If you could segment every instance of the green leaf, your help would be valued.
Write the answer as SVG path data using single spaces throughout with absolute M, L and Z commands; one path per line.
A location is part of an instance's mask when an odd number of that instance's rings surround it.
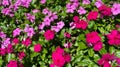
M 104 54 L 107 53 L 106 49 L 104 47 L 98 52 L 102 55 Z
M 115 48 L 112 46 L 109 47 L 109 51 L 112 55 L 115 51 Z
M 85 49 L 87 48 L 86 44 L 82 42 L 78 42 L 78 50 Z
M 115 56 L 119 57 L 120 59 L 120 51 L 118 50 L 115 54 Z
M 90 48 L 88 51 L 88 55 L 91 57 L 95 56 L 94 55 L 94 51 L 93 48 Z
M 95 24 L 94 21 L 90 21 L 88 25 L 88 28 L 92 28 L 94 25 Z

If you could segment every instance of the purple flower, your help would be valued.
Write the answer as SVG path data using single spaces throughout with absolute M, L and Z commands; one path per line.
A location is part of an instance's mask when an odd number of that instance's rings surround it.
M 112 10 L 113 15 L 116 15 L 120 14 L 120 4 L 116 3 L 114 3 L 112 9 L 111 7 L 111 12 Z
M 46 2 L 46 0 L 40 0 L 41 5 L 42 4 L 45 4 Z
M 14 15 L 10 8 L 3 8 L 1 12 L 1 13 L 5 15 L 9 15 L 11 17 L 15 16 Z
M 13 31 L 13 35 L 15 38 L 18 34 L 19 36 L 21 31 L 20 29 L 21 28 L 17 28 Z
M 36 9 L 32 10 L 33 14 L 34 13 L 40 12 L 40 10 Z
M 86 11 L 83 7 L 79 7 L 79 10 L 77 12 L 81 15 L 86 13 Z
M 0 34 L 1 39 L 2 38 L 6 38 L 6 34 L 5 33 L 1 31 Z
M 25 15 L 29 21 L 33 23 L 35 19 L 35 16 L 30 14 L 31 13 L 26 13 Z
M 50 16 L 50 20 L 53 21 L 59 17 L 56 15 L 58 13 L 54 12 L 55 13 L 50 12 L 52 13 L 47 16 Z
M 67 8 L 66 12 L 69 13 L 74 13 L 75 7 L 75 6 L 70 3 L 69 2 L 66 6 L 66 10 Z
M 90 4 L 90 1 L 88 0 L 83 0 L 82 3 L 83 4 Z
M 61 30 L 63 28 L 65 24 L 64 23 L 63 21 L 59 21 L 57 24 L 57 28 L 58 26 Z
M 95 2 L 95 6 L 98 8 L 102 6 L 103 4 L 104 3 L 100 0 L 98 0 Z

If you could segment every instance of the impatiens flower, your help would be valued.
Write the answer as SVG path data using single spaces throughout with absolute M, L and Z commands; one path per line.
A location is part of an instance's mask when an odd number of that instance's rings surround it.
M 14 14 L 10 8 L 3 8 L 1 12 L 1 13 L 5 15 L 9 15 L 11 17 L 15 16 L 14 15 Z
M 106 53 L 108 54 L 103 54 L 101 59 L 97 61 L 99 62 L 97 63 L 101 66 L 106 67 L 111 67 L 110 63 L 108 63 L 112 61 L 116 59 L 115 58 L 114 54 L 112 54 Z
M 6 39 L 2 42 L 1 47 L 2 48 L 6 48 L 11 42 L 10 43 L 10 38 L 4 38 Z
M 48 8 L 46 8 L 42 10 L 42 13 L 46 15 L 46 14 L 50 13 L 49 12 Z
M 79 17 L 78 16 L 74 16 L 73 18 L 74 22 L 79 22 Z
M 21 6 L 28 8 L 29 6 L 32 1 L 33 0 L 20 0 Z
M 51 12 L 51 10 L 48 14 L 48 18 L 49 17 L 51 21 L 53 21 L 58 18 L 57 13 L 58 12 Z
M 27 24 L 24 30 L 24 32 L 26 32 L 28 37 L 31 37 L 35 34 L 34 29 L 35 28 L 33 28 L 28 25 Z
M 63 49 L 59 47 L 55 48 L 57 49 L 52 53 L 52 56 L 53 64 L 50 64 L 50 67 L 54 67 L 55 66 L 59 67 L 63 67 L 65 63 L 67 63 L 71 61 L 71 56 L 67 53 L 65 53 Z
M 113 15 L 117 15 L 120 14 L 120 4 L 116 3 L 114 3 L 111 9 L 111 10 L 113 14 Z
M 77 11 L 80 15 L 85 14 L 86 14 L 86 10 L 82 7 L 79 7 L 78 11 Z
M 22 41 L 22 45 L 23 43 L 27 48 L 31 43 L 32 42 L 30 38 L 29 37 L 27 38 L 26 39 Z
M 47 15 L 44 19 L 44 23 L 46 26 L 50 26 L 51 21 L 49 17 Z
M 2 38 L 6 38 L 6 34 L 5 33 L 1 31 L 0 34 L 1 39 Z
M 13 31 L 13 35 L 15 38 L 18 34 L 19 36 L 21 31 L 20 29 L 21 28 L 17 28 Z
M 18 53 L 18 56 L 21 61 L 26 55 L 25 52 L 22 51 Z
M 2 3 L 2 5 L 7 6 L 10 4 L 10 0 L 3 0 Z
M 18 62 L 15 60 L 10 60 L 8 64 L 7 63 L 7 67 L 18 67 Z
M 95 2 L 95 6 L 98 8 L 102 6 L 103 4 L 104 3 L 100 0 L 98 0 Z
M 45 25 L 44 22 L 40 23 L 38 28 L 41 30 L 44 30 L 42 29 L 46 26 Z
M 46 2 L 46 0 L 40 0 L 41 5 L 42 4 L 45 4 Z
M 33 23 L 35 20 L 35 16 L 29 13 L 26 13 L 25 15 L 28 20 Z
M 72 43 L 70 42 L 68 42 L 64 44 L 65 49 L 66 48 L 70 48 L 72 45 Z
M 90 4 L 90 1 L 88 0 L 82 0 L 82 4 Z
M 94 45 L 93 49 L 96 51 L 98 51 L 102 49 L 102 42 L 98 42 L 95 44 Z
M 69 38 L 71 37 L 71 34 L 67 32 L 64 32 L 64 37 Z
M 57 26 L 51 26 L 51 30 L 56 31 L 54 32 L 59 32 L 60 30 L 61 29 Z
M 98 17 L 98 12 L 96 11 L 93 11 L 89 12 L 89 13 L 87 17 L 88 20 L 96 20 Z
M 41 11 L 37 9 L 35 9 L 31 11 L 34 13 L 37 13 Z
M 110 45 L 119 45 L 120 43 L 120 32 L 116 30 L 112 30 L 111 33 L 107 34 L 108 42 Z
M 87 28 L 88 24 L 86 21 L 82 20 L 78 21 L 80 22 L 75 22 L 76 26 L 76 28 L 79 28 L 85 30 Z
M 18 38 L 14 38 L 12 41 L 15 45 L 19 43 L 19 39 Z
M 112 14 L 111 9 L 111 8 L 105 5 L 103 5 L 97 9 L 99 10 L 99 11 L 103 17 L 106 16 L 110 16 Z
M 40 52 L 41 50 L 41 44 L 36 44 L 34 47 L 34 52 Z
M 53 31 L 51 30 L 47 30 L 44 34 L 45 39 L 48 40 L 53 40 L 55 35 Z
M 63 21 L 59 21 L 57 24 L 57 28 L 58 26 L 61 30 L 63 28 L 65 24 L 64 23 Z
M 74 29 L 76 25 L 76 24 L 73 23 L 75 22 L 71 22 L 69 25 L 71 29 Z
M 93 32 L 95 31 L 91 32 L 87 34 L 86 35 L 86 42 L 89 43 L 98 43 L 96 42 L 101 41 L 101 39 L 97 32 Z
M 6 53 L 6 49 L 4 48 L 0 48 L 0 55 L 4 56 Z
M 7 53 L 9 53 L 13 52 L 13 48 L 11 44 L 10 43 L 7 47 Z

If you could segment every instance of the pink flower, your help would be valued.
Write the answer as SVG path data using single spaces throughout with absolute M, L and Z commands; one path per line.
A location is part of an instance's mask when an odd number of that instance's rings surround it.
M 64 32 L 64 37 L 69 38 L 72 36 L 67 32 Z
M 57 24 L 57 28 L 58 26 L 61 30 L 65 25 L 63 21 L 59 21 Z
M 95 44 L 96 43 L 99 41 L 101 41 L 101 39 L 97 32 L 93 32 L 95 31 L 91 32 L 87 34 L 86 35 L 86 42 L 89 43 Z
M 5 33 L 1 31 L 0 34 L 1 39 L 2 38 L 6 38 L 6 34 Z
M 70 48 L 72 45 L 72 43 L 70 42 L 68 42 L 64 44 L 65 49 L 66 48 Z
M 31 11 L 34 13 L 37 13 L 41 11 L 37 9 L 35 9 Z
M 49 12 L 48 8 L 44 8 L 42 11 L 42 13 L 46 15 L 46 14 L 50 13 Z
M 28 18 L 26 19 L 33 23 L 35 20 L 35 16 L 30 14 L 31 13 L 27 13 L 24 15 Z
M 9 15 L 11 17 L 15 16 L 14 15 L 14 14 L 10 8 L 3 8 L 1 12 L 1 13 L 5 15 Z
M 98 42 L 95 44 L 94 45 L 93 49 L 96 51 L 98 51 L 102 49 L 102 42 Z
M 20 0 L 21 6 L 28 8 L 29 6 L 32 1 L 33 0 Z
M 95 6 L 98 8 L 102 6 L 103 4 L 104 3 L 100 0 L 98 0 L 95 2 Z
M 12 41 L 15 45 L 19 43 L 19 39 L 18 38 L 14 38 Z
M 116 15 L 120 14 L 120 4 L 116 3 L 114 3 L 112 9 L 111 7 L 111 12 L 112 10 L 113 15 Z
M 45 26 L 44 22 L 43 22 L 41 23 L 40 23 L 38 28 L 41 30 L 43 30 Z
M 76 25 L 76 24 L 73 23 L 75 22 L 71 22 L 69 25 L 71 29 L 74 29 Z
M 110 63 L 109 62 L 105 62 L 103 66 L 104 67 L 111 67 Z
M 79 22 L 80 21 L 78 16 L 74 16 L 73 18 L 74 22 Z
M 82 0 L 82 4 L 90 4 L 90 1 L 88 0 Z
M 18 34 L 19 36 L 21 31 L 20 29 L 21 28 L 17 28 L 13 31 L 13 35 L 15 38 Z
M 111 8 L 105 5 L 102 5 L 102 6 L 98 8 L 98 9 L 102 16 L 110 16 L 112 14 L 111 9 Z
M 10 43 L 10 38 L 5 38 L 1 45 L 1 48 L 6 48 L 11 42 Z
M 119 45 L 120 43 L 120 32 L 116 30 L 112 30 L 110 34 L 107 34 L 108 42 L 110 45 L 114 45 L 112 44 Z
M 44 19 L 44 23 L 46 26 L 50 26 L 51 21 L 49 17 L 47 15 Z
M 87 17 L 88 20 L 96 20 L 98 16 L 98 12 L 96 11 L 93 11 L 89 12 L 89 13 Z
M 41 44 L 36 44 L 34 47 L 34 52 L 40 52 L 41 50 Z
M 120 58 L 116 58 L 117 65 L 118 64 L 120 64 Z
M 10 60 L 8 64 L 7 63 L 7 67 L 18 67 L 18 62 L 15 60 Z
M 31 37 L 35 34 L 34 29 L 35 28 L 33 28 L 28 25 L 27 24 L 24 30 L 24 32 L 26 32 L 28 37 Z
M 56 31 L 54 32 L 59 32 L 60 30 L 61 29 L 57 26 L 51 26 L 51 30 Z
M 86 14 L 86 10 L 82 7 L 79 7 L 78 11 L 77 11 L 80 15 L 85 14 Z
M 11 44 L 9 44 L 7 48 L 7 53 L 12 53 L 13 52 L 13 48 Z
M 21 51 L 23 52 L 19 52 L 18 55 L 19 59 L 21 60 L 26 56 L 25 52 Z
M 22 41 L 22 45 L 23 43 L 27 48 L 31 43 L 32 42 L 30 38 L 29 37 L 27 38 L 26 39 Z
M 10 5 L 10 1 L 9 3 L 10 0 L 3 0 L 2 3 L 2 5 L 6 6 Z
M 46 2 L 46 0 L 40 0 L 41 5 L 42 4 L 45 4 Z
M 48 40 L 53 40 L 55 35 L 53 31 L 51 30 L 47 30 L 44 34 L 45 39 Z

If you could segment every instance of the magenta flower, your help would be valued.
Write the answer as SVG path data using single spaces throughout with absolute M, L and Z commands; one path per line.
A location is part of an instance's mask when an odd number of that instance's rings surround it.
M 77 25 L 73 23 L 75 22 L 71 22 L 69 25 L 71 29 L 74 29 L 76 26 Z
M 26 39 L 22 41 L 22 45 L 23 44 L 27 47 L 32 43 L 31 39 L 29 37 L 27 38 Z
M 18 34 L 19 36 L 21 31 L 20 29 L 21 28 L 17 28 L 13 31 L 13 35 L 15 38 Z
M 38 44 L 34 45 L 34 52 L 40 52 L 42 48 L 41 44 Z
M 28 25 L 27 24 L 24 30 L 24 32 L 26 32 L 28 37 L 31 37 L 35 34 L 34 29 L 35 28 L 33 28 Z
M 72 43 L 70 42 L 68 42 L 64 44 L 65 49 L 66 48 L 70 48 L 72 45 Z
M 18 62 L 15 60 L 10 60 L 8 64 L 7 63 L 7 67 L 18 67 Z
M 44 34 L 45 39 L 48 40 L 53 40 L 55 35 L 53 31 L 51 30 L 47 30 Z
M 51 30 L 56 31 L 54 32 L 59 32 L 60 30 L 61 29 L 57 26 L 51 26 Z
M 18 38 L 14 38 L 12 41 L 15 45 L 19 43 L 19 39 Z
M 47 15 L 44 19 L 44 23 L 46 26 L 50 26 L 51 21 L 49 17 Z
M 86 14 L 86 10 L 82 7 L 79 7 L 78 11 L 77 11 L 80 15 L 85 14 Z
M 5 33 L 1 31 L 0 34 L 1 39 L 2 38 L 6 38 L 6 34 Z
M 4 48 L 0 48 L 0 56 L 4 56 L 6 53 L 6 49 Z
M 88 20 L 96 20 L 98 17 L 98 12 L 96 11 L 93 11 L 89 12 L 89 13 L 87 17 Z
M 32 1 L 33 0 L 20 0 L 21 4 L 21 6 L 28 8 L 30 4 Z
M 18 53 L 18 56 L 21 61 L 26 55 L 25 52 L 22 51 Z
M 6 48 L 11 42 L 10 43 L 10 38 L 5 38 L 1 45 L 1 48 Z
M 29 21 L 33 23 L 35 20 L 35 16 L 30 14 L 31 13 L 26 13 L 25 15 Z
M 38 28 L 41 30 L 44 30 L 42 29 L 46 26 L 45 25 L 44 22 L 40 23 Z
M 50 13 L 49 12 L 48 8 L 46 8 L 42 10 L 42 13 L 46 15 L 46 14 Z
M 34 13 L 37 13 L 41 11 L 37 9 L 35 9 L 31 11 Z
M 82 4 L 90 4 L 90 1 L 88 0 L 82 0 Z
M 2 3 L 2 5 L 6 6 L 10 5 L 10 1 L 9 3 L 10 0 L 3 0 Z
M 9 15 L 11 17 L 15 16 L 14 15 L 11 9 L 9 8 L 3 8 L 1 12 L 1 13 L 5 15 Z
M 11 44 L 10 43 L 7 47 L 7 53 L 12 53 L 13 52 L 13 48 Z
M 64 32 L 64 37 L 69 38 L 71 38 L 71 34 L 67 32 Z
M 95 31 L 91 32 L 87 34 L 86 35 L 86 42 L 89 43 L 95 44 L 96 43 L 100 41 L 101 41 L 101 39 L 97 32 L 93 32 Z
M 102 42 L 98 42 L 95 44 L 94 45 L 93 49 L 96 51 L 98 51 L 102 49 Z
M 112 10 L 113 15 L 116 15 L 120 14 L 120 4 L 116 3 L 114 3 L 112 9 L 111 7 L 111 12 Z

